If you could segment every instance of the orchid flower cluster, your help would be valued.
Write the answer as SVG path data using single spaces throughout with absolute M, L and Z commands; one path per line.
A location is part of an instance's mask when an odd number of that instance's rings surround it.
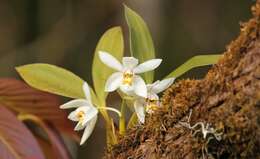
M 60 106 L 61 109 L 77 108 L 76 110 L 71 112 L 68 117 L 69 119 L 73 121 L 78 122 L 74 130 L 77 131 L 81 130 L 85 128 L 83 135 L 81 139 L 80 145 L 82 145 L 89 137 L 93 131 L 94 128 L 98 117 L 98 109 L 104 109 L 116 112 L 120 117 L 121 115 L 121 113 L 116 109 L 109 107 L 95 107 L 92 103 L 90 91 L 88 84 L 85 82 L 83 85 L 83 89 L 85 96 L 86 99 L 76 99 L 68 102 Z
M 39 63 L 32 64 L 16 67 L 16 69 L 23 79 L 31 86 L 37 89 L 51 93 L 75 99 L 60 106 L 61 109 L 75 109 L 69 114 L 68 118 L 73 121 L 78 122 L 74 129 L 77 131 L 85 129 L 80 144 L 82 145 L 89 137 L 93 131 L 97 121 L 99 112 L 100 112 L 106 123 L 107 141 L 107 145 L 117 144 L 117 131 L 114 125 L 113 119 L 108 115 L 107 111 L 113 111 L 119 115 L 119 134 L 124 136 L 125 128 L 125 105 L 129 106 L 134 112 L 127 125 L 144 124 L 146 113 L 150 114 L 154 113 L 158 108 L 162 106 L 158 94 L 169 87 L 173 83 L 175 79 L 191 69 L 195 67 L 203 66 L 213 64 L 217 62 L 221 55 L 201 55 L 192 58 L 170 73 L 162 80 L 153 82 L 153 72 L 161 63 L 163 59 L 155 59 L 155 51 L 152 38 L 150 34 L 147 26 L 143 19 L 136 12 L 124 5 L 126 21 L 129 29 L 129 42 L 131 57 L 122 57 L 124 52 L 124 38 L 122 30 L 120 26 L 114 27 L 106 31 L 100 39 L 95 50 L 92 68 L 92 73 L 93 87 L 89 86 L 84 80 L 68 70 L 54 65 Z M 108 93 L 117 91 L 122 99 L 122 103 L 120 111 L 112 107 L 108 107 L 106 102 Z M 206 137 L 213 130 L 206 126 L 204 132 L 204 126 L 200 125 L 203 128 L 202 133 L 206 132 Z M 121 62 L 117 61 L 121 58 Z
M 161 59 L 152 59 L 140 64 L 136 58 L 132 57 L 123 57 L 122 64 L 114 57 L 110 54 L 103 51 L 99 51 L 99 57 L 102 62 L 109 67 L 117 71 L 108 78 L 106 82 L 104 91 L 108 92 L 112 92 L 118 89 L 124 93 L 125 95 L 134 99 L 134 109 L 140 123 L 145 123 L 145 113 L 151 113 L 161 106 L 160 101 L 158 94 L 170 86 L 173 82 L 174 78 L 165 79 L 161 81 L 157 81 L 152 84 L 146 84 L 145 82 L 139 74 L 146 72 L 151 71 L 158 67 L 162 61 Z M 81 130 L 85 128 L 80 144 L 82 145 L 88 138 L 92 133 L 96 123 L 98 115 L 99 109 L 104 109 L 116 112 L 121 117 L 121 113 L 117 109 L 109 107 L 97 107 L 93 106 L 91 99 L 90 90 L 88 84 L 85 82 L 82 87 L 86 99 L 76 99 L 64 104 L 59 107 L 62 109 L 75 108 L 77 109 L 70 113 L 68 117 L 70 120 L 78 122 L 74 130 L 76 131 Z

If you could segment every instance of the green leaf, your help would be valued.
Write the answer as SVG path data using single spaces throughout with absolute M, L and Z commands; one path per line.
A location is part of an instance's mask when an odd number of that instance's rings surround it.
M 84 94 L 83 91 L 82 86 L 84 82 L 83 80 L 71 72 L 62 68 L 53 65 L 47 64 L 43 64 L 39 63 L 37 64 L 30 64 L 22 66 L 16 68 L 19 73 L 24 80 L 31 86 L 44 91 L 64 96 L 74 98 L 84 98 Z
M 53 65 L 47 64 L 43 64 L 40 63 L 36 64 L 30 64 L 18 67 L 16 69 L 23 79 L 31 86 L 38 89 L 48 92 L 56 94 L 67 97 L 76 98 L 85 98 L 82 86 L 84 82 L 83 80 L 71 72 L 65 69 Z M 95 95 L 92 90 L 92 97 L 93 103 L 97 104 L 96 103 Z
M 147 60 L 156 58 L 155 57 L 155 51 L 153 41 L 148 28 L 146 24 L 142 18 L 135 12 L 129 8 L 125 5 L 125 15 L 127 23 L 129 28 L 130 42 L 130 47 L 131 55 L 139 59 L 140 64 L 141 63 Z M 146 82 L 151 83 L 153 82 L 154 74 L 153 70 L 149 72 L 145 73 L 144 74 L 144 78 Z
M 124 45 L 123 37 L 121 28 L 119 27 L 114 27 L 105 32 L 99 41 L 96 48 L 93 62 L 92 71 L 93 80 L 95 91 L 99 100 L 104 104 L 107 94 L 104 90 L 106 81 L 108 78 L 113 72 L 113 70 L 102 63 L 98 55 L 99 51 L 105 51 L 109 53 L 120 61 L 121 61 L 123 55 Z
M 203 66 L 209 65 L 217 63 L 217 62 L 222 55 L 197 55 L 199 56 L 195 56 L 190 59 L 176 69 L 167 76 L 165 78 L 175 77 L 176 78 L 182 75 L 186 72 L 192 69 L 193 68 Z

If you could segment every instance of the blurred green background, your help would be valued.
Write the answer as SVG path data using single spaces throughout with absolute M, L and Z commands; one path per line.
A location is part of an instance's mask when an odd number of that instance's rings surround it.
M 250 17 L 250 6 L 255 2 L 252 0 L 130 0 L 126 1 L 120 0 L 0 0 L 0 77 L 14 77 L 19 78 L 14 69 L 15 66 L 36 62 L 49 63 L 61 66 L 70 70 L 91 83 L 91 67 L 94 50 L 99 38 L 110 27 L 119 25 L 122 26 L 125 34 L 126 54 L 129 52 L 128 39 L 128 32 L 124 18 L 122 4 L 124 3 L 140 14 L 148 24 L 154 40 L 157 56 L 163 59 L 161 67 L 156 70 L 156 75 L 157 79 L 161 78 L 193 56 L 200 54 L 221 53 L 225 50 L 225 46 L 239 34 L 239 22 L 247 21 Z M 95 129 L 94 133 L 83 147 L 73 149 L 72 153 L 75 158 L 86 158 L 90 159 L 101 158 L 105 145 L 104 125 L 101 119 Z M 204 76 L 208 68 L 198 68 L 186 74 L 182 77 L 199 78 Z

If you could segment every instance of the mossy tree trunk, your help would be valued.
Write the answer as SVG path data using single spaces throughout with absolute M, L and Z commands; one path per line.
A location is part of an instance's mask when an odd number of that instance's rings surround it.
M 155 113 L 147 117 L 145 124 L 137 126 L 128 133 L 127 136 L 123 137 L 119 144 L 113 147 L 112 151 L 106 154 L 106 158 L 110 159 L 114 158 L 123 159 L 129 158 L 148 159 L 154 159 L 158 158 L 165 159 L 183 159 L 212 158 L 260 158 L 260 59 L 260 39 L 259 35 L 260 31 L 260 1 L 257 1 L 256 5 L 252 8 L 253 16 L 248 22 L 241 25 L 241 32 L 238 38 L 229 45 L 223 56 L 217 64 L 213 66 L 204 79 L 198 80 L 183 80 L 178 82 L 165 92 L 163 98 L 163 108 Z M 192 129 L 188 126 L 193 126 L 200 121 L 204 124 L 210 124 L 210 128 L 218 133 L 222 133 L 220 142 L 215 138 L 213 134 L 207 134 L 206 139 L 202 135 L 202 126 Z M 192 111 L 189 122 L 187 122 L 189 114 Z M 195 133 L 196 129 L 200 132 Z M 213 139 L 209 140 L 210 135 Z M 182 125 L 186 122 L 186 126 Z

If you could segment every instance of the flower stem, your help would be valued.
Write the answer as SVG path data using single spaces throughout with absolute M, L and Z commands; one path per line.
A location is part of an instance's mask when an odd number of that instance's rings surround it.
M 112 146 L 118 143 L 118 142 L 115 130 L 113 119 L 111 117 L 110 123 L 106 123 L 106 129 L 107 143 L 107 147 L 109 151 L 111 147 Z
M 105 121 L 106 129 L 106 135 L 107 147 L 109 150 L 111 146 L 116 144 L 118 143 L 117 136 L 115 132 L 114 124 L 113 120 L 109 115 L 107 111 L 108 110 L 116 112 L 120 117 L 121 115 L 121 113 L 117 110 L 113 108 L 107 107 L 106 108 L 106 103 L 104 102 L 99 102 L 97 106 L 97 110 L 98 108 L 103 117 Z
M 109 117 L 109 119 L 108 120 L 104 119 L 106 120 L 107 127 L 106 125 L 107 137 L 107 145 L 108 149 L 113 145 L 117 144 L 118 142 L 115 129 L 113 119 Z M 110 107 L 103 106 L 105 107 L 97 107 L 100 111 L 103 110 L 108 111 L 106 110 L 112 111 L 118 114 L 121 119 L 121 112 L 114 108 Z
M 126 123 L 125 119 L 125 115 L 126 107 L 125 101 L 126 100 L 122 99 L 121 108 L 121 115 L 119 123 L 119 133 L 120 135 L 124 135 L 126 130 L 125 121 Z
M 118 114 L 119 116 L 120 118 L 121 116 L 120 110 L 119 112 L 117 109 L 110 107 L 97 107 L 98 109 L 103 110 L 109 110 L 114 112 Z

